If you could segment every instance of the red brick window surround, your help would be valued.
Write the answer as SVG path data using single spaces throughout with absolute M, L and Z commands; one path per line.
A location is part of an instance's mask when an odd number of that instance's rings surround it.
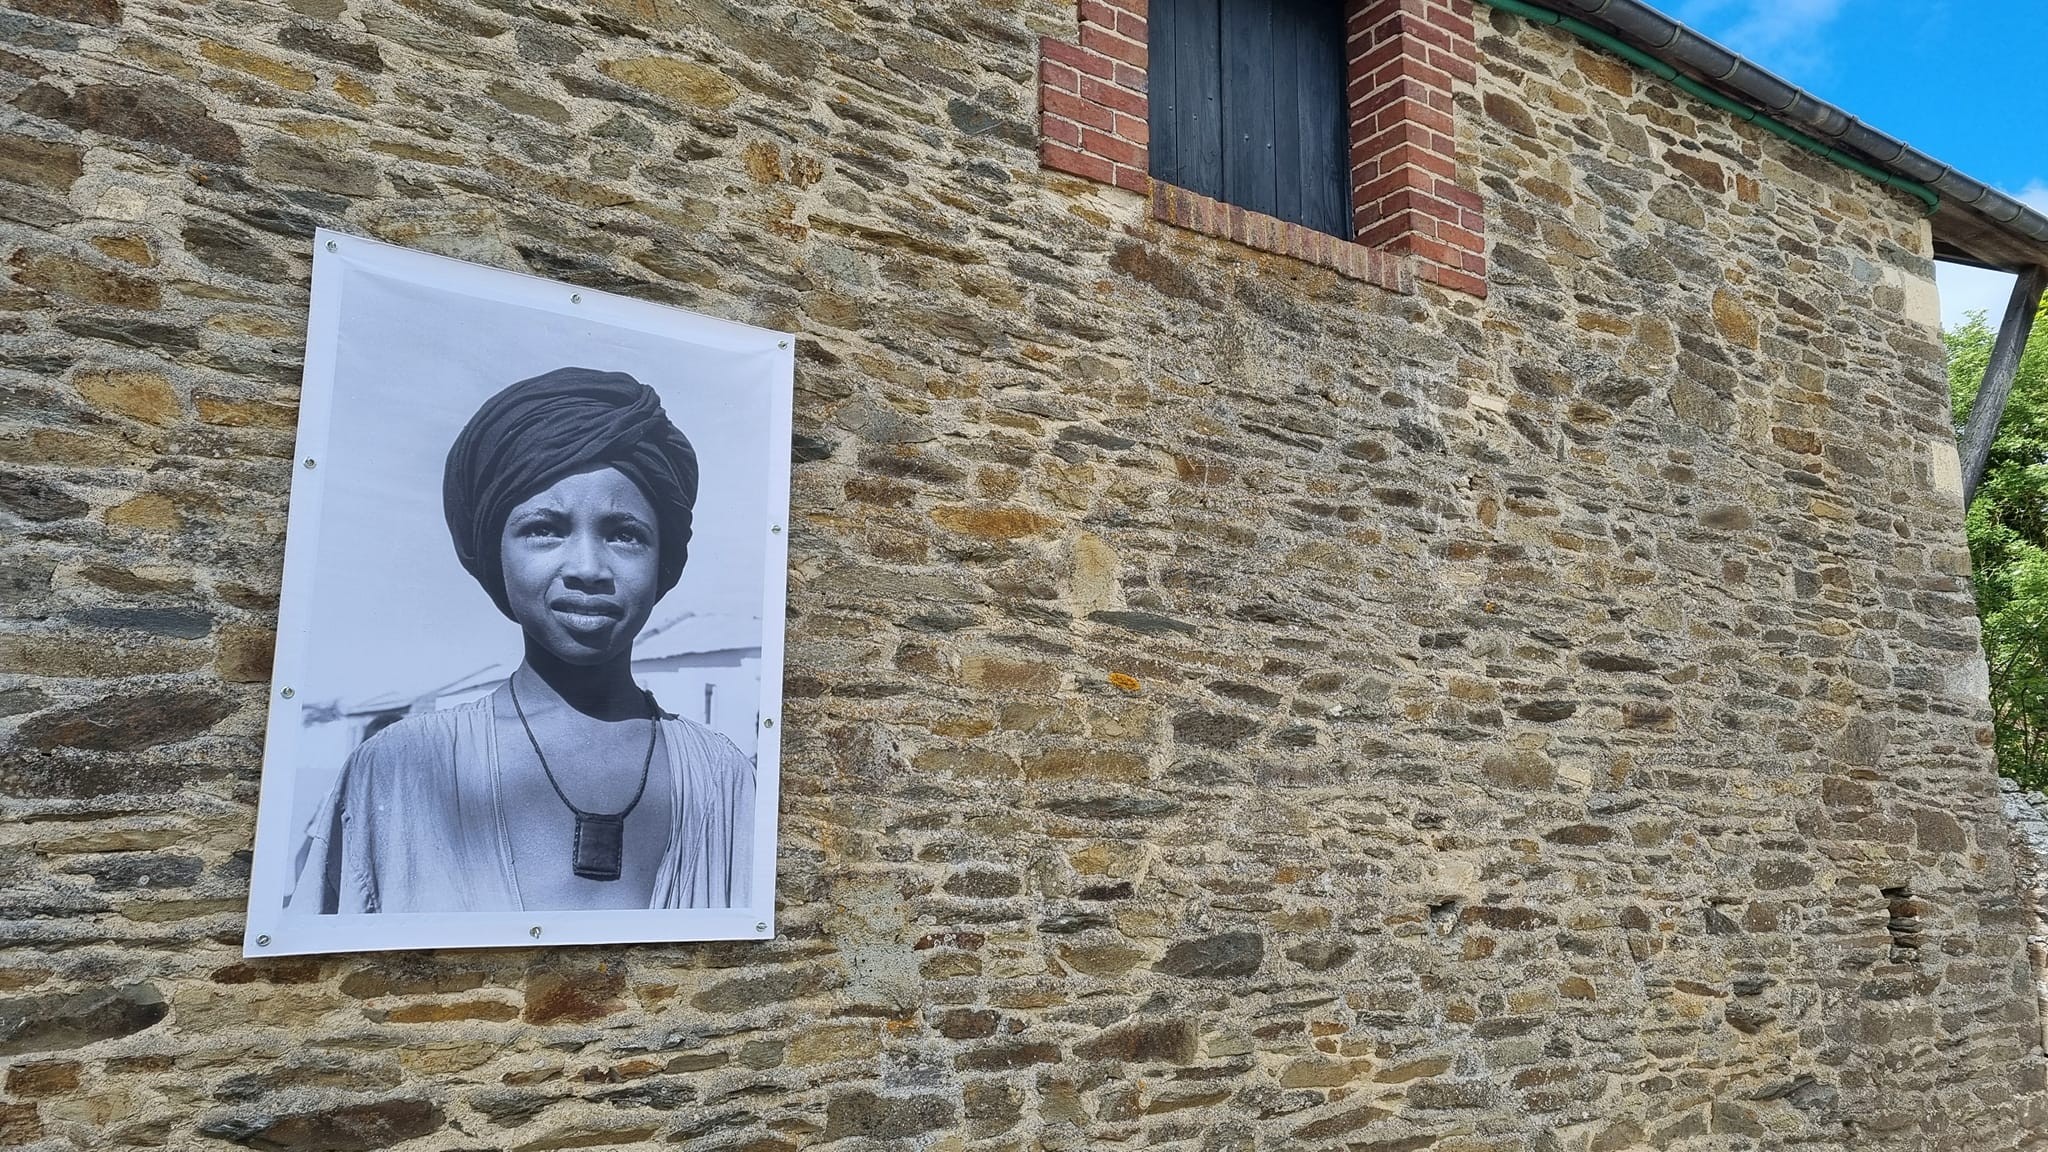
M 1041 163 L 1044 167 L 1149 195 L 1153 217 L 1172 224 L 1315 263 L 1395 291 L 1412 291 L 1412 277 L 1481 297 L 1486 294 L 1483 205 L 1479 196 L 1457 182 L 1454 93 L 1477 79 L 1472 0 L 1344 0 L 1354 243 L 1150 178 L 1147 80 L 1148 0 L 1078 0 L 1079 36 L 1072 43 L 1048 36 L 1040 42 Z

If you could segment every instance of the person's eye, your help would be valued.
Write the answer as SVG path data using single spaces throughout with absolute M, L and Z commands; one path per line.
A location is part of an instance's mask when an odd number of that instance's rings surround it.
M 613 542 L 645 547 L 649 542 L 647 534 L 637 527 L 623 526 L 612 529 L 611 537 Z
M 557 537 L 561 534 L 555 525 L 545 520 L 532 520 L 519 525 L 516 531 L 516 536 L 520 538 L 532 538 L 541 539 Z

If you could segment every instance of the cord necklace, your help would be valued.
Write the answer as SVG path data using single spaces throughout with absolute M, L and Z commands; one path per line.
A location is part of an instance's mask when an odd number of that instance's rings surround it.
M 560 800 L 575 815 L 575 831 L 572 849 L 572 871 L 577 877 L 599 881 L 616 881 L 622 876 L 624 822 L 644 796 L 659 731 L 658 708 L 649 717 L 650 734 L 640 780 L 634 796 L 621 811 L 612 814 L 592 813 L 580 808 L 569 799 L 553 773 L 523 710 L 516 687 L 516 674 L 506 680 L 515 711 L 546 778 Z

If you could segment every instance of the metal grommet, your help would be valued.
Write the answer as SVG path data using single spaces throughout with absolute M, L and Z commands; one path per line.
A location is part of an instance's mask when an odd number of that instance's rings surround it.
M 771 527 L 771 532 L 775 534 L 780 534 L 783 530 L 781 525 L 778 524 Z
M 307 469 L 315 469 L 317 465 L 316 459 L 308 457 L 303 462 L 303 466 Z
M 766 922 L 757 922 L 754 929 L 758 932 L 765 932 L 768 930 L 768 926 Z
M 256 937 L 255 943 L 260 947 L 265 947 L 269 945 L 271 941 L 271 937 L 265 933 Z
M 284 687 L 281 691 L 281 697 L 285 699 L 292 699 L 295 695 L 295 690 L 291 687 Z
M 783 340 L 778 342 L 778 348 L 783 349 L 787 349 L 789 346 L 789 340 Z
M 582 299 L 580 293 L 572 293 L 570 298 L 572 303 L 580 303 Z
M 338 250 L 336 241 L 330 240 L 325 243 L 326 250 L 330 252 L 334 252 Z
M 770 728 L 774 727 L 775 723 L 774 718 L 764 718 L 762 722 L 764 727 Z
M 529 931 L 529 935 L 533 938 L 537 939 L 542 936 L 542 928 L 539 926 L 532 926 Z

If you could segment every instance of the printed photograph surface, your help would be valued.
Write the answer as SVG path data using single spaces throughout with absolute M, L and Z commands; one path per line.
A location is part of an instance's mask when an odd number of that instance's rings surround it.
M 316 237 L 314 291 L 247 942 L 250 955 L 361 949 L 768 937 L 772 908 L 792 341 L 783 334 L 341 235 Z

